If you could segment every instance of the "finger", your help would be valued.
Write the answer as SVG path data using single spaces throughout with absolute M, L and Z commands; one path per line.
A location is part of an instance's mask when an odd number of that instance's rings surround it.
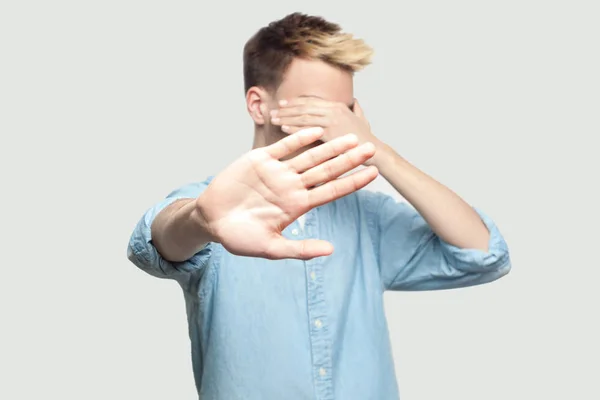
M 272 118 L 279 118 L 293 116 L 306 115 L 310 115 L 325 116 L 329 114 L 331 107 L 320 107 L 313 105 L 298 105 L 300 106 L 287 107 L 271 110 L 270 114 Z
M 325 162 L 309 170 L 302 174 L 302 180 L 306 188 L 334 180 L 346 173 L 361 165 L 371 158 L 375 153 L 375 147 L 370 143 L 366 143 L 358 147 L 352 149 L 345 153 L 341 154 L 335 158 Z
M 287 161 L 287 164 L 298 173 L 302 173 L 307 170 L 317 166 L 324 162 L 342 154 L 358 145 L 358 139 L 356 135 L 348 134 L 308 150 Z
M 266 152 L 272 157 L 276 159 L 280 159 L 295 152 L 300 149 L 313 143 L 321 138 L 325 131 L 320 127 L 312 127 L 297 132 L 297 133 L 287 136 L 280 140 L 270 145 L 265 147 Z
M 314 96 L 304 96 L 302 97 L 297 97 L 289 99 L 283 99 L 279 101 L 279 106 L 282 108 L 293 107 L 307 105 L 311 105 L 322 108 L 331 107 L 334 103 L 318 97 Z
M 271 122 L 275 125 L 281 125 L 283 130 L 284 126 L 288 128 L 292 126 L 300 127 L 304 127 L 317 126 L 326 127 L 330 126 L 330 119 L 327 117 L 316 116 L 310 115 L 301 115 L 303 116 L 287 117 L 272 119 Z
M 300 240 L 290 240 L 281 236 L 270 242 L 268 249 L 266 253 L 266 258 L 271 259 L 283 259 L 288 258 L 306 260 L 322 256 L 327 256 L 333 253 L 333 248 L 332 244 L 326 241 L 314 239 Z
M 376 167 L 370 166 L 347 176 L 333 180 L 309 190 L 309 203 L 311 208 L 317 207 L 335 200 L 361 189 L 374 180 L 378 176 L 378 171 Z
M 298 132 L 304 129 L 307 129 L 308 127 L 287 126 L 287 124 L 284 128 L 282 125 L 281 130 L 282 132 L 288 134 L 293 134 Z M 285 127 L 285 131 L 284 129 Z

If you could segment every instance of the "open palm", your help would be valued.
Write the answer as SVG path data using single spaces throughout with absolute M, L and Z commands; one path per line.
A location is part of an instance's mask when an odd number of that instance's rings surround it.
M 292 258 L 305 259 L 332 254 L 332 245 L 325 241 L 313 239 L 305 240 L 290 240 L 283 237 L 281 232 L 297 218 L 311 209 L 337 199 L 362 188 L 372 181 L 378 174 L 376 167 L 370 167 L 341 178 L 340 176 L 362 164 L 374 155 L 374 146 L 369 143 L 359 146 L 355 135 L 347 135 L 310 149 L 286 161 L 279 160 L 318 140 L 323 134 L 322 128 L 309 128 L 291 135 L 269 146 L 252 150 L 234 162 L 214 178 L 198 201 L 202 204 L 201 213 L 207 222 L 212 235 L 232 254 L 273 259 Z

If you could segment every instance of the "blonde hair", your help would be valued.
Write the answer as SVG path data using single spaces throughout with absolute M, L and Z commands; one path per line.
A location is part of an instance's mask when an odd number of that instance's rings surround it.
M 244 48 L 243 60 L 244 66 L 244 84 L 246 92 L 252 86 L 260 86 L 269 89 L 276 89 L 282 81 L 285 72 L 294 58 L 302 58 L 320 60 L 352 73 L 359 71 L 371 63 L 373 49 L 361 39 L 355 38 L 352 34 L 343 32 L 339 25 L 328 21 L 320 17 L 297 13 L 293 13 L 264 27 L 249 39 Z

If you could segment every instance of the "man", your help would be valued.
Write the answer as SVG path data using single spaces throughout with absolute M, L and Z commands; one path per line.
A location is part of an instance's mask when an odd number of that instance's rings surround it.
M 201 399 L 360 399 L 395 399 L 399 398 L 384 311 L 383 291 L 450 289 L 486 283 L 506 275 L 511 267 L 507 245 L 492 220 L 411 164 L 373 135 L 353 91 L 353 74 L 369 64 L 372 51 L 363 41 L 341 31 L 340 26 L 317 17 L 294 13 L 259 30 L 244 47 L 244 73 L 247 109 L 255 125 L 253 149 L 212 178 L 177 189 L 146 212 L 134 230 L 128 248 L 128 258 L 136 265 L 154 276 L 176 280 L 185 294 L 196 386 Z M 380 173 L 410 204 L 397 202 L 387 195 L 361 190 Z M 367 167 L 347 174 L 363 164 Z

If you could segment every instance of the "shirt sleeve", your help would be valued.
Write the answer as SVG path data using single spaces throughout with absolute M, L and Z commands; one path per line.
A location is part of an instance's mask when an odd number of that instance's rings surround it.
M 488 251 L 464 248 L 459 248 L 444 241 L 435 234 L 421 215 L 407 202 L 398 202 L 390 196 L 380 193 L 373 193 L 367 196 L 367 211 L 369 215 L 369 225 L 385 290 L 407 291 L 451 289 L 477 285 L 492 282 L 506 275 L 511 270 L 511 264 L 508 247 L 496 224 L 485 213 L 474 207 L 490 233 Z
M 171 262 L 162 257 L 152 242 L 151 233 L 151 226 L 156 216 L 165 208 L 177 200 L 187 198 L 197 198 L 207 186 L 209 181 L 204 182 L 188 184 L 173 191 L 166 198 L 154 205 L 145 212 L 134 228 L 129 240 L 127 251 L 127 257 L 132 263 L 142 270 L 153 276 L 160 278 L 180 280 L 187 277 L 193 272 L 203 268 L 207 262 L 210 256 L 212 248 L 210 243 L 188 260 L 181 262 Z

